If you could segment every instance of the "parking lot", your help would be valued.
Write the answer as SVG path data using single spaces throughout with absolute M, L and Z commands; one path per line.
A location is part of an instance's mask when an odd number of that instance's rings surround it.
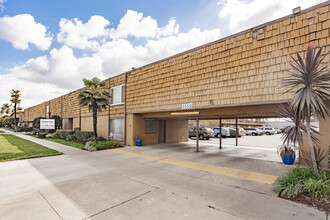
M 227 156 L 242 157 L 248 158 L 264 160 L 281 162 L 280 158 L 277 154 L 277 148 L 281 143 L 281 138 L 282 134 L 277 134 L 273 135 L 249 136 L 243 136 L 238 139 L 238 146 L 235 146 L 236 138 L 222 138 L 222 145 L 223 149 L 220 151 Z M 201 150 L 209 152 L 219 152 L 219 138 L 212 138 L 208 140 L 199 140 Z M 195 146 L 196 142 L 196 138 L 191 138 L 193 139 L 189 139 L 189 143 Z

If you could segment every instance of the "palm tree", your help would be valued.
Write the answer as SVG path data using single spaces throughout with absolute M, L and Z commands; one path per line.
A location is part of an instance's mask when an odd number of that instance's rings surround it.
M 109 104 L 110 95 L 108 91 L 108 87 L 106 81 L 99 81 L 101 80 L 95 77 L 93 79 L 89 80 L 84 78 L 83 80 L 84 84 L 87 88 L 86 88 L 82 91 L 81 92 L 78 97 L 81 106 L 89 106 L 89 109 L 92 110 L 93 122 L 93 130 L 96 143 L 97 141 L 98 143 L 97 129 L 97 114 L 98 110 L 101 111 L 102 109 L 106 109 L 106 108 Z
M 319 177 L 319 173 L 314 151 L 312 134 L 311 133 L 311 127 L 310 122 L 312 116 L 317 117 L 324 117 L 329 114 L 325 103 L 330 101 L 330 73 L 327 65 L 323 65 L 322 62 L 329 53 L 322 53 L 323 49 L 322 47 L 318 50 L 309 45 L 306 51 L 306 56 L 305 61 L 297 52 L 297 60 L 292 55 L 290 64 L 294 70 L 289 72 L 289 78 L 284 79 L 283 85 L 289 88 L 285 91 L 288 92 L 295 90 L 295 94 L 290 106 L 294 113 L 296 120 L 306 122 L 306 130 L 309 148 L 314 172 Z
M 14 116 L 15 120 L 15 128 L 16 130 L 17 122 L 17 110 L 18 106 L 21 102 L 21 97 L 20 90 L 16 90 L 12 89 L 11 96 L 11 100 L 10 100 L 13 105 Z

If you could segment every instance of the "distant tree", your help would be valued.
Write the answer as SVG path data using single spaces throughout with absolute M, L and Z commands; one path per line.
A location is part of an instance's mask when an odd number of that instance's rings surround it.
M 10 100 L 13 105 L 13 109 L 15 122 L 15 129 L 17 125 L 17 110 L 18 106 L 21 102 L 21 97 L 20 90 L 16 90 L 12 89 L 11 96 L 11 100 Z
M 33 128 L 40 129 L 40 119 L 47 119 L 44 117 L 38 117 L 34 119 L 33 122 Z
M 305 61 L 298 53 L 296 54 L 297 58 L 291 57 L 290 65 L 293 67 L 293 71 L 289 72 L 289 78 L 285 79 L 282 86 L 288 87 L 287 92 L 295 91 L 295 95 L 289 106 L 294 114 L 296 124 L 300 124 L 306 121 L 306 130 L 309 148 L 313 169 L 316 175 L 319 176 L 319 172 L 313 144 L 313 137 L 311 131 L 311 116 L 324 118 L 324 116 L 329 114 L 325 103 L 330 101 L 330 72 L 326 64 L 321 63 L 329 53 L 323 53 L 323 48 L 316 49 L 309 45 L 306 51 L 306 56 Z
M 3 119 L 2 125 L 5 127 L 13 128 L 12 127 L 14 126 L 15 120 L 13 117 L 9 117 L 11 118 L 7 118 Z
M 81 92 L 78 97 L 81 106 L 89 106 L 89 110 L 91 111 L 92 109 L 93 123 L 93 130 L 96 143 L 97 141 L 98 143 L 97 127 L 97 112 L 102 110 L 103 109 L 107 109 L 105 108 L 109 105 L 109 101 L 110 95 L 108 89 L 108 87 L 106 81 L 100 81 L 100 79 L 94 77 L 93 79 L 89 80 L 84 78 L 83 80 L 84 84 L 87 88 L 86 88 L 82 91 Z
M 8 103 L 4 103 L 1 108 L 0 111 L 1 115 L 8 114 L 10 113 L 10 105 Z
M 49 118 L 51 119 L 55 119 L 55 130 L 58 129 L 60 129 L 62 126 L 62 118 L 60 116 L 56 115 L 53 115 Z

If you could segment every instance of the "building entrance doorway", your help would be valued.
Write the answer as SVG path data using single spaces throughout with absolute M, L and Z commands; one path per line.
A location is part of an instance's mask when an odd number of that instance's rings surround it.
M 68 130 L 73 130 L 73 118 L 68 118 Z
M 158 142 L 159 144 L 164 143 L 166 143 L 166 120 L 158 120 Z

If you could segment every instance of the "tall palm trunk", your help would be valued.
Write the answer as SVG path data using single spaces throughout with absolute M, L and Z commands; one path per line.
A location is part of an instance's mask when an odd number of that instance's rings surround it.
M 314 149 L 312 140 L 311 136 L 310 123 L 310 116 L 308 116 L 306 120 L 307 130 L 307 134 L 308 142 L 310 150 L 311 159 L 313 164 L 313 169 L 315 173 L 318 176 L 316 177 L 320 177 L 320 176 L 317 165 Z
M 17 109 L 17 104 L 15 103 L 14 107 L 14 111 L 15 125 L 14 123 L 15 127 L 15 131 L 17 131 L 17 118 L 16 111 L 17 113 L 16 107 Z
M 94 136 L 96 143 L 98 143 L 97 128 L 97 112 L 98 108 L 96 103 L 95 102 L 94 100 L 92 105 L 93 117 L 93 128 Z

